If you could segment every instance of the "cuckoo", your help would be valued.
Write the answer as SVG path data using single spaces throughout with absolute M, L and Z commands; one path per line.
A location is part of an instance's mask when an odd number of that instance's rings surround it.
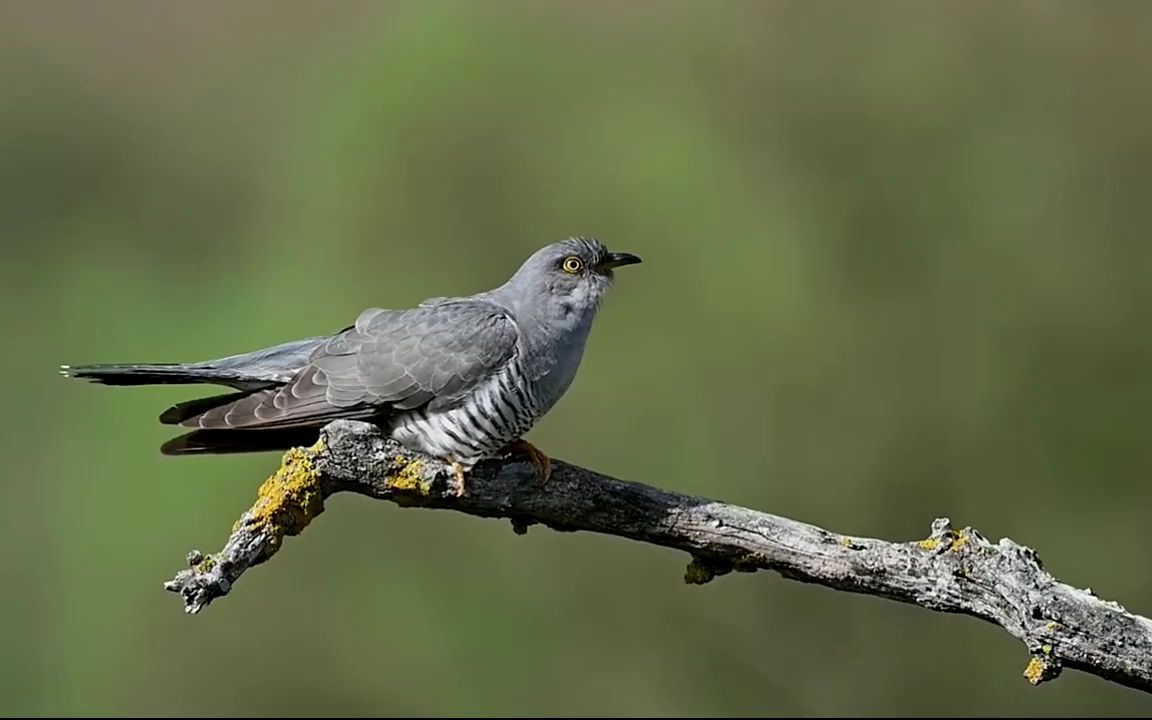
M 596 238 L 573 237 L 541 247 L 501 285 L 469 296 L 432 298 L 413 307 L 397 309 L 368 308 L 341 331 L 202 362 L 61 366 L 63 375 L 110 385 L 209 384 L 228 387 L 231 391 L 176 403 L 160 415 L 160 422 L 192 429 L 161 444 L 164 455 L 282 450 L 314 442 L 321 427 L 338 418 L 375 423 L 390 437 L 413 450 L 438 458 L 452 467 L 459 492 L 463 492 L 465 473 L 483 459 L 514 453 L 526 454 L 546 480 L 551 470 L 548 458 L 523 437 L 559 401 L 575 379 L 595 317 L 614 281 L 614 269 L 642 261 L 631 253 L 611 252 Z

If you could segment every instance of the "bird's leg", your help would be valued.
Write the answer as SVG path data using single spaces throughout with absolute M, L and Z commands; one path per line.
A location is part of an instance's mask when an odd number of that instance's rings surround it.
M 464 471 L 462 465 L 457 461 L 453 461 L 451 465 L 453 470 L 455 479 L 456 481 L 454 489 L 457 497 L 463 496 L 465 491 L 465 484 Z
M 527 441 L 521 438 L 514 441 L 505 447 L 502 454 L 509 455 L 520 455 L 527 456 L 528 460 L 535 466 L 542 479 L 546 481 L 550 478 L 551 472 L 551 463 L 549 457 Z

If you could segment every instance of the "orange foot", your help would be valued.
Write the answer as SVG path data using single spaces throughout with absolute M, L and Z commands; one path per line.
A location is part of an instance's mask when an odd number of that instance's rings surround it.
M 463 496 L 465 491 L 465 484 L 464 471 L 462 466 L 458 461 L 453 461 L 451 466 L 453 470 L 456 482 L 454 488 L 457 497 Z
M 551 463 L 549 457 L 527 441 L 522 439 L 518 439 L 507 446 L 504 450 L 504 454 L 521 455 L 527 456 L 528 460 L 536 467 L 539 474 L 545 482 L 551 477 Z

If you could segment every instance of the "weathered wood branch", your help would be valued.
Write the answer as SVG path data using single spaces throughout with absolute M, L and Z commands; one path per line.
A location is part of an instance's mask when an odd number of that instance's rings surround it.
M 1031 658 L 1023 674 L 1033 685 L 1056 677 L 1063 668 L 1072 668 L 1152 693 L 1152 621 L 1053 578 L 1032 550 L 1005 539 L 993 544 L 972 528 L 954 529 L 947 519 L 936 519 L 925 539 L 902 542 L 847 536 L 783 517 L 617 479 L 555 460 L 551 479 L 543 483 L 531 464 L 517 457 L 483 463 L 468 475 L 464 493 L 454 491 L 448 466 L 404 450 L 367 424 L 341 420 L 326 427 L 315 447 L 286 452 L 282 466 L 261 486 L 257 500 L 236 525 L 222 552 L 211 555 L 189 554 L 189 566 L 164 586 L 182 597 L 187 612 L 196 613 L 229 591 L 243 572 L 272 558 L 287 537 L 298 533 L 323 510 L 325 498 L 339 492 L 352 492 L 409 506 L 453 510 L 477 516 L 509 519 L 518 534 L 537 523 L 561 531 L 594 531 L 690 553 L 685 582 L 699 584 L 732 571 L 774 570 L 784 577 L 840 590 L 883 597 L 937 611 L 968 615 L 996 624 L 1024 643 Z

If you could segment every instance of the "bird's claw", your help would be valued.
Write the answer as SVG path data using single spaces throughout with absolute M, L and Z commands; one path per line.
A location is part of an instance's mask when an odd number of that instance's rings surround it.
M 526 440 L 520 439 L 509 444 L 505 450 L 505 454 L 526 456 L 529 461 L 536 467 L 538 473 L 542 480 L 546 481 L 550 479 L 551 473 L 551 462 L 549 457 Z
M 452 489 L 457 497 L 463 496 L 465 492 L 465 480 L 463 467 L 460 463 L 453 461 L 452 466 L 455 481 L 452 485 Z

